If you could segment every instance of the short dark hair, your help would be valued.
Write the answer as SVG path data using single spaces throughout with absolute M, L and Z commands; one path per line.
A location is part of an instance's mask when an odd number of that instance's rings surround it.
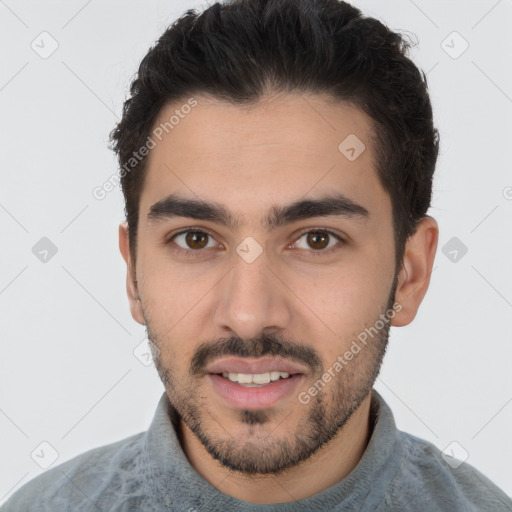
M 110 134 L 111 148 L 116 152 L 121 169 L 146 142 L 159 113 L 166 104 L 197 94 L 229 101 L 239 106 L 255 105 L 270 92 L 319 93 L 357 106 L 371 117 L 375 135 L 376 170 L 382 186 L 391 195 L 397 270 L 402 264 L 406 239 L 415 232 L 418 221 L 425 216 L 431 201 L 432 183 L 439 147 L 439 133 L 434 127 L 426 76 L 407 56 L 411 43 L 376 19 L 363 16 L 360 10 L 345 2 L 336 0 L 232 0 L 224 3 L 215 3 L 200 13 L 193 9 L 188 10 L 167 29 L 144 57 L 130 87 L 130 96 L 124 103 L 122 119 Z M 139 160 L 132 170 L 121 174 L 121 184 L 125 200 L 125 214 L 128 225 L 131 255 L 135 261 L 140 198 L 147 168 L 146 157 Z

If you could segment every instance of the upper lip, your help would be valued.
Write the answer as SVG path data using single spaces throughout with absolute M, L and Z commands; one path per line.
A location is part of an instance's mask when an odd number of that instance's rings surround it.
M 274 371 L 285 372 L 291 374 L 301 374 L 306 373 L 306 369 L 300 365 L 291 361 L 279 358 L 271 357 L 255 359 L 245 358 L 229 357 L 213 362 L 205 368 L 206 373 L 215 374 L 220 374 L 226 372 L 230 373 L 259 374 Z

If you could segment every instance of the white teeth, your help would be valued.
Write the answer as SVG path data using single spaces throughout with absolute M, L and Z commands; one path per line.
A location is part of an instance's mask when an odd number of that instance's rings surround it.
M 239 384 L 248 385 L 254 384 L 257 385 L 262 385 L 270 383 L 272 381 L 276 381 L 282 378 L 288 378 L 290 375 L 286 372 L 273 371 L 269 372 L 255 374 L 248 374 L 227 372 L 223 372 L 222 375 L 223 377 L 227 378 L 233 382 L 238 382 Z
M 252 382 L 256 384 L 266 384 L 270 382 L 271 381 L 271 377 L 270 373 L 266 372 L 268 373 L 256 374 L 252 375 Z M 251 378 L 251 375 L 247 376 Z M 238 381 L 241 382 L 240 380 Z M 240 378 L 240 374 L 239 377 Z
M 280 372 L 276 371 L 272 371 L 271 373 L 270 371 L 270 380 L 274 381 L 279 379 L 280 377 Z
M 253 383 L 252 375 L 239 373 L 238 376 L 238 382 L 241 384 L 249 384 Z

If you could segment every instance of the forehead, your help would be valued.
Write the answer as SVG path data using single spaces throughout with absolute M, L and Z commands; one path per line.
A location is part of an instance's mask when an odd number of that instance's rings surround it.
M 381 186 L 376 173 L 375 144 L 371 119 L 360 109 L 347 103 L 336 102 L 326 96 L 289 94 L 268 98 L 249 108 L 201 96 L 195 96 L 195 107 L 183 108 L 191 103 L 188 98 L 162 108 L 151 134 L 155 144 L 149 155 L 147 173 L 141 198 L 141 215 L 145 215 L 153 204 L 171 193 L 178 193 L 185 197 L 206 199 L 233 206 L 233 210 L 261 216 L 261 209 L 302 198 L 339 192 L 370 209 L 380 208 L 383 215 L 389 204 L 389 198 Z

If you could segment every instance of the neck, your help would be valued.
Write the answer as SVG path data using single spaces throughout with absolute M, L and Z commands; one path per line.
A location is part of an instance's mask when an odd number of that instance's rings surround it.
M 179 430 L 182 447 L 192 467 L 207 481 L 221 492 L 244 501 L 257 504 L 284 503 L 308 498 L 339 482 L 353 470 L 363 455 L 371 435 L 370 416 L 371 392 L 336 436 L 328 443 L 323 446 L 308 459 L 278 475 L 247 475 L 229 470 L 212 457 L 190 429 L 180 419 Z

